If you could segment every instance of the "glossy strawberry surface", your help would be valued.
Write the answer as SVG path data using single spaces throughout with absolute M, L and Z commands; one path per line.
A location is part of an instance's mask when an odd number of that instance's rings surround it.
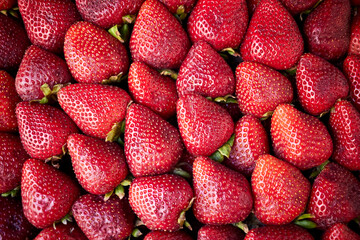
M 295 225 L 284 225 L 282 226 L 267 226 L 251 229 L 247 235 L 246 236 L 244 240 L 314 240 L 313 236 L 303 228 L 300 227 Z
M 348 52 L 349 54 L 360 55 L 360 16 L 358 13 L 353 19 L 352 21 L 351 28 L 350 43 Z M 360 2 L 359 3 L 360 5 Z
M 345 224 L 341 223 L 336 223 L 338 224 L 335 224 L 331 227 L 326 230 L 322 237 L 322 240 L 360 240 L 360 235 L 357 234 L 347 227 Z
M 350 90 L 350 97 L 351 101 L 360 112 L 360 56 L 352 55 L 348 55 L 344 61 L 343 66 L 343 71 L 348 80 L 348 82 Z
M 202 227 L 201 227 L 199 231 L 198 230 L 197 239 L 200 240 L 214 240 L 218 239 L 229 240 L 243 240 L 245 236 L 244 232 L 243 232 L 238 228 L 231 225 L 206 225 Z
M 192 240 L 193 238 L 183 231 L 170 232 L 158 231 L 152 231 L 145 236 L 144 240 Z
M 306 10 L 309 10 L 319 1 L 315 0 L 281 0 L 282 4 L 289 10 L 292 15 L 295 15 L 300 13 Z
M 70 223 L 65 224 L 67 225 L 60 224 L 56 224 L 55 227 L 51 226 L 44 229 L 38 234 L 34 240 L 51 240 L 55 239 L 60 240 L 87 240 L 86 236 L 84 234 L 76 224 Z
M 160 2 L 161 2 L 166 5 L 166 6 L 169 10 L 171 13 L 176 14 L 178 10 L 179 7 L 183 7 L 184 8 L 184 12 L 186 13 L 190 12 L 193 8 L 196 2 L 196 0 L 160 0 Z

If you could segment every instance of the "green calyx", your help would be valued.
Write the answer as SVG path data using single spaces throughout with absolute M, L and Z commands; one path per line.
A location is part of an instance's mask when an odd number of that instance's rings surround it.
M 21 187 L 20 189 L 20 186 L 15 187 L 13 190 L 7 191 L 9 192 L 3 193 L 0 195 L 3 197 L 7 197 L 11 196 L 12 197 L 16 197 L 20 191 Z
M 128 42 L 130 37 L 130 29 L 128 24 L 124 24 L 122 25 L 115 25 L 108 30 L 108 31 L 111 35 L 117 39 L 122 43 Z
M 226 49 L 222 49 L 221 52 L 226 53 L 227 53 L 232 56 L 236 57 L 240 57 L 240 54 L 237 52 L 232 48 L 224 48 Z
M 312 179 L 316 178 L 325 167 L 326 165 L 330 163 L 330 161 L 328 160 L 326 161 L 320 165 L 316 167 L 310 175 L 309 178 Z
M 6 16 L 10 16 L 8 15 L 15 17 L 15 18 L 19 18 L 20 16 L 19 12 L 19 8 L 18 7 L 14 7 L 14 8 L 3 10 L 0 11 L 0 13 L 5 15 Z
M 175 167 L 173 171 L 174 174 L 181 176 L 185 178 L 190 179 L 191 177 L 191 175 L 187 172 L 181 168 L 179 167 Z
M 114 83 L 119 83 L 127 80 L 128 76 L 126 73 L 124 76 L 122 72 L 117 75 L 112 76 L 107 79 L 102 80 L 102 84 L 106 85 Z
M 170 69 L 164 69 L 160 71 L 160 74 L 166 76 L 168 76 L 175 80 L 177 79 L 178 75 L 176 72 Z
M 248 225 L 242 222 L 238 222 L 233 224 L 234 226 L 239 228 L 247 234 L 249 232 L 249 228 Z
M 130 175 L 120 183 L 116 188 L 109 192 L 104 195 L 104 201 L 110 200 L 108 199 L 114 194 L 120 198 L 118 199 L 123 199 L 125 196 L 125 191 L 124 187 L 126 186 L 130 186 L 131 183 L 133 179 L 134 178 Z
M 208 100 L 213 101 L 219 103 L 235 103 L 237 104 L 238 102 L 235 96 L 230 95 L 226 95 L 226 96 L 213 98 L 209 97 L 207 97 Z
M 53 222 L 53 228 L 56 229 L 56 224 L 61 223 L 65 225 L 67 225 L 68 222 L 73 222 L 72 216 L 72 212 L 69 212 L 69 213 L 64 216 L 64 217 L 57 221 Z
M 125 131 L 125 120 L 122 121 L 114 124 L 110 132 L 108 133 L 106 138 L 105 141 L 114 142 L 112 141 L 117 141 L 121 144 L 121 142 L 123 143 L 122 139 L 120 142 L 119 141 L 120 135 L 124 133 Z
M 228 141 L 215 152 L 210 156 L 210 158 L 218 162 L 220 162 L 224 161 L 224 157 L 226 157 L 228 158 L 230 154 L 232 146 L 233 146 L 235 137 L 235 134 L 233 134 Z
M 307 213 L 300 215 L 299 217 L 295 219 L 294 224 L 295 224 L 304 228 L 309 229 L 313 229 L 317 227 L 317 224 L 309 219 L 313 219 L 315 216 L 311 214 Z
M 57 94 L 62 87 L 69 85 L 69 84 L 55 84 L 51 90 L 50 86 L 46 83 L 40 87 L 40 89 L 43 93 L 44 97 L 41 99 L 37 100 L 33 100 L 30 102 L 39 102 L 40 104 L 44 104 L 57 102 Z
M 323 0 L 319 0 L 311 9 L 308 9 L 300 13 L 300 20 L 303 21 L 304 21 L 304 16 L 306 16 L 310 14 Z
M 269 111 L 265 113 L 260 119 L 261 121 L 265 121 L 266 120 L 270 117 L 271 117 L 274 111 Z
M 194 196 L 190 201 L 187 207 L 187 208 L 184 209 L 180 214 L 178 219 L 178 223 L 180 227 L 181 230 L 184 226 L 190 230 L 192 230 L 192 228 L 189 222 L 186 221 L 186 215 L 185 217 L 186 211 L 188 211 L 190 209 L 194 202 L 195 198 Z
M 176 17 L 181 21 L 185 19 L 187 17 L 187 13 L 185 11 L 185 6 L 183 5 L 179 5 L 181 6 L 178 6 L 176 13 Z

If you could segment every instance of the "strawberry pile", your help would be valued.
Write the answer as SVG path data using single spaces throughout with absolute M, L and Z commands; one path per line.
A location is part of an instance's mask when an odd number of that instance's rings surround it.
M 359 0 L 74 0 L 0 0 L 0 240 L 36 240 L 120 240 L 124 239 L 173 240 L 360 240 L 360 27 Z

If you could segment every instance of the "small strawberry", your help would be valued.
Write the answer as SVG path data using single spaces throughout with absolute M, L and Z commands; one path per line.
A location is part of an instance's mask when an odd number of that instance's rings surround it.
M 243 240 L 245 236 L 244 232 L 243 232 L 238 228 L 231 225 L 206 225 L 202 227 L 201 227 L 199 231 L 198 230 L 197 239 L 200 240 L 220 240 L 218 239 L 227 240 Z
M 179 176 L 171 174 L 163 174 L 165 175 L 150 176 L 137 178 L 131 183 L 129 191 L 129 202 L 135 213 L 145 225 L 145 226 L 151 230 L 174 231 L 179 230 L 183 226 L 185 219 L 185 212 L 188 208 L 193 197 L 193 190 L 186 180 Z
M 209 44 L 204 41 L 200 40 L 193 45 L 182 64 L 176 82 L 179 97 L 180 97 L 188 93 L 194 93 L 214 98 L 233 94 L 235 90 L 235 82 L 234 75 L 230 67 L 226 62 Z
M 319 0 L 280 0 L 282 3 L 289 11 L 292 15 L 296 15 L 299 14 L 304 11 L 307 10 L 311 9 L 318 1 Z
M 170 232 L 156 231 L 152 231 L 145 236 L 144 240 L 192 240 L 193 238 L 183 231 Z
M 16 6 L 17 1 L 15 0 L 0 0 L 0 11 L 2 10 L 6 10 L 12 8 L 15 4 Z
M 273 148 L 275 155 L 279 158 L 289 162 L 297 167 L 301 170 L 309 169 L 319 165 L 326 161 L 331 156 L 333 149 L 333 145 L 331 137 L 326 127 L 318 118 L 299 111 L 294 107 L 289 104 L 281 104 L 274 111 L 271 121 L 271 136 L 273 144 Z
M 327 229 L 322 237 L 322 240 L 360 240 L 360 235 L 357 234 L 347 227 L 345 224 L 341 223 L 336 223 L 338 224 L 335 224 L 331 227 Z
M 244 240 L 314 240 L 314 237 L 306 230 L 298 226 L 294 225 L 284 225 L 282 226 L 266 226 L 258 228 L 253 229 L 249 231 Z
M 206 157 L 199 157 L 195 159 L 193 166 L 193 185 L 195 193 L 195 199 L 193 209 L 194 215 L 201 223 L 208 224 L 226 224 L 235 223 L 244 220 L 249 214 L 253 205 L 253 200 L 250 185 L 246 178 L 241 174 L 226 167 Z
M 25 162 L 22 170 L 21 189 L 22 202 L 25 216 L 29 220 L 31 224 L 38 228 L 44 228 L 50 226 L 55 221 L 59 220 L 69 213 L 73 204 L 80 194 L 80 189 L 74 180 L 65 174 L 40 160 L 30 159 Z
M 351 27 L 350 44 L 349 47 L 348 54 L 360 55 L 360 14 L 358 14 L 353 18 L 352 22 Z M 360 6 L 360 2 L 359 0 L 359 4 Z
M 190 42 L 185 31 L 178 20 L 170 13 L 164 5 L 157 0 L 146 0 L 141 7 L 136 20 L 130 39 L 130 50 L 133 60 L 143 62 L 152 67 L 157 68 L 179 68 L 187 53 L 190 47 Z
M 345 77 L 342 72 L 333 65 L 322 58 L 312 54 L 308 53 L 301 57 L 296 73 L 296 81 L 298 97 L 301 105 L 307 113 L 314 115 L 318 115 L 329 110 L 334 105 L 336 100 L 340 98 L 346 98 L 349 91 L 349 86 Z
M 244 61 L 253 61 L 261 63 L 273 68 L 280 70 L 288 69 L 296 64 L 304 50 L 304 43 L 298 27 L 295 21 L 291 15 L 282 5 L 278 0 L 263 0 L 258 5 L 252 17 L 243 42 L 241 46 L 241 55 Z
M 348 82 L 350 87 L 350 98 L 352 102 L 359 111 L 360 111 L 360 56 L 352 55 L 348 55 L 344 61 L 343 66 L 343 71 L 345 75 L 348 78 Z
M 280 103 L 291 103 L 293 99 L 293 89 L 290 81 L 284 76 L 275 70 L 262 64 L 254 62 L 241 62 L 236 69 L 236 94 L 241 112 L 247 114 L 251 114 L 258 118 L 262 117 L 269 112 L 274 110 Z
M 186 13 L 190 12 L 193 8 L 196 2 L 196 0 L 158 0 L 161 2 L 168 8 L 170 12 L 174 14 L 178 13 L 179 6 L 180 7 L 185 9 L 183 11 Z
M 44 229 L 38 234 L 34 240 L 52 240 L 56 239 L 61 240 L 87 240 L 86 236 L 84 234 L 77 225 L 70 223 L 65 224 L 67 225 L 59 224 L 55 226 L 56 227 L 51 226 Z

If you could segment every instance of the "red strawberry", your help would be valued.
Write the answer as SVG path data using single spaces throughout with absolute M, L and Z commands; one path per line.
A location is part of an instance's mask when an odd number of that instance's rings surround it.
M 196 239 L 201 240 L 220 240 L 218 239 L 227 240 L 243 240 L 245 236 L 244 232 L 243 232 L 238 228 L 231 225 L 206 225 L 202 227 L 201 227 L 197 234 L 198 238 Z
M 50 226 L 55 221 L 59 220 L 69 213 L 73 204 L 80 194 L 80 189 L 73 179 L 51 166 L 40 160 L 34 159 L 30 159 L 25 162 L 22 170 L 21 189 L 22 202 L 26 218 L 37 228 L 44 228 Z
M 75 219 L 78 225 L 89 240 L 100 239 L 120 239 L 118 240 L 126 239 L 132 233 L 135 217 L 135 216 L 130 207 L 127 199 L 125 198 L 121 200 L 117 197 L 113 196 L 105 202 L 103 196 L 88 194 L 80 197 L 73 205 L 72 210 Z
M 295 21 L 291 15 L 282 5 L 278 0 L 264 0 L 259 3 L 252 17 L 244 40 L 241 46 L 241 54 L 244 61 L 253 61 L 258 62 L 279 70 L 288 69 L 296 64 L 304 50 L 303 40 L 298 27 Z
M 21 100 L 16 91 L 15 86 L 15 80 L 11 76 L 11 75 L 4 71 L 0 70 L 0 111 L 0 131 L 13 132 L 17 130 L 17 121 L 15 112 L 16 104 L 20 102 Z
M 327 229 L 322 237 L 322 240 L 360 240 L 360 235 L 357 234 L 347 227 L 345 224 L 341 223 L 336 223 L 338 224 L 335 224 L 331 227 Z
M 208 156 L 215 152 L 220 147 L 229 140 L 234 130 L 234 124 L 231 117 L 227 111 L 215 103 L 199 95 L 193 94 L 187 94 L 180 98 L 177 103 L 177 119 L 181 135 L 187 150 L 192 154 L 198 156 Z
M 340 98 L 346 98 L 349 91 L 349 86 L 345 77 L 341 71 L 324 59 L 309 53 L 302 55 L 296 74 L 296 83 L 299 100 L 305 111 L 313 115 L 318 115 L 329 110 L 334 105 L 336 100 Z
M 255 11 L 255 10 L 257 6 L 261 0 L 247 0 L 247 4 L 250 17 L 251 16 L 252 16 Z
M 244 240 L 314 240 L 314 237 L 308 232 L 304 229 L 295 225 L 284 225 L 282 226 L 266 226 L 258 228 L 253 229 L 249 231 Z
M 287 78 L 275 70 L 259 63 L 251 62 L 242 62 L 237 66 L 236 73 L 236 94 L 241 112 L 247 114 L 251 114 L 258 118 L 263 117 L 266 113 L 274 110 L 280 103 L 290 103 L 293 99 L 293 91 L 291 83 Z
M 224 224 L 235 223 L 244 220 L 249 214 L 253 205 L 253 200 L 249 183 L 243 175 L 224 166 L 217 162 L 205 157 L 199 157 L 195 159 L 193 166 L 193 185 L 195 193 L 195 199 L 193 209 L 195 217 L 202 223 L 207 224 Z
M 161 2 L 168 8 L 171 13 L 175 14 L 178 12 L 178 8 L 181 7 L 185 8 L 184 9 L 185 14 L 186 13 L 190 12 L 193 8 L 196 2 L 196 0 L 158 0 Z
M 126 116 L 125 135 L 125 154 L 130 171 L 135 177 L 165 173 L 171 171 L 175 166 L 181 157 L 183 150 L 183 146 L 180 134 L 176 128 L 149 109 L 139 104 L 134 103 L 128 108 Z
M 242 114 L 239 108 L 239 107 L 238 103 L 231 102 L 225 103 L 227 102 L 219 102 L 218 104 L 228 111 L 228 112 L 231 116 L 234 122 L 238 121 L 241 118 Z
M 227 48 L 236 48 L 239 46 L 244 35 L 248 24 L 248 14 L 246 2 L 245 0 L 232 0 L 228 1 L 214 0 L 209 1 L 207 0 L 199 0 L 196 5 L 189 18 L 187 27 L 189 35 L 193 43 L 202 40 L 208 42 L 217 51 Z
M 188 93 L 194 93 L 215 98 L 221 96 L 230 95 L 234 93 L 235 87 L 235 82 L 234 75 L 230 67 L 226 62 L 209 44 L 204 41 L 200 40 L 193 45 L 181 66 L 176 83 L 179 97 L 180 97 Z
M 128 82 L 129 90 L 135 102 L 142 104 L 155 112 L 160 115 L 164 118 L 168 118 L 172 116 L 176 113 L 176 102 L 178 98 L 177 96 L 176 85 L 175 81 L 169 77 L 163 76 L 158 72 L 145 64 L 140 62 L 133 62 L 130 67 L 128 78 Z
M 280 104 L 275 110 L 271 120 L 271 136 L 273 143 L 274 154 L 279 158 L 289 162 L 302 170 L 309 169 L 319 165 L 326 161 L 331 156 L 333 149 L 333 145 L 331 137 L 325 125 L 317 118 L 302 112 L 301 112 L 289 104 Z
M 185 31 L 178 20 L 168 11 L 164 5 L 157 0 L 147 0 L 143 3 L 136 20 L 130 40 L 130 49 L 133 60 L 143 62 L 152 67 L 157 68 L 179 68 L 190 47 L 190 42 Z
M 186 180 L 179 176 L 171 174 L 163 174 L 165 175 L 150 176 L 137 178 L 131 183 L 129 191 L 129 202 L 136 215 L 140 218 L 147 228 L 151 230 L 176 231 L 183 227 L 182 226 L 184 221 L 183 211 L 186 211 L 189 206 L 190 202 L 193 197 L 193 192 L 190 185 Z
M 60 224 L 56 225 L 56 227 L 51 226 L 44 229 L 38 234 L 34 240 L 52 240 L 56 239 L 61 240 L 87 240 L 86 236 L 84 234 L 77 225 L 70 223 L 65 224 L 67 225 Z
M 343 71 L 345 75 L 348 79 L 348 82 L 350 86 L 350 97 L 352 102 L 359 111 L 360 111 L 360 56 L 353 55 L 349 55 L 344 61 L 343 66 Z
M 348 49 L 350 40 L 350 21 L 351 9 L 349 0 L 324 0 L 314 11 L 309 14 L 304 24 L 305 39 L 307 43 L 310 52 L 327 60 L 333 60 L 338 59 L 342 56 L 345 55 Z
M 125 179 L 128 173 L 128 170 L 123 150 L 117 143 L 105 142 L 103 140 L 79 134 L 71 134 L 67 140 L 67 146 L 70 155 L 73 168 L 79 182 L 84 189 L 90 193 L 95 194 L 105 194 L 111 191 L 121 183 L 121 181 Z
M 20 137 L 24 148 L 31 157 L 44 160 L 54 156 L 61 155 L 63 152 L 62 148 L 70 134 L 78 132 L 77 128 L 73 121 L 61 110 L 51 106 L 37 103 L 21 102 L 16 106 L 16 113 L 19 129 Z
M 109 86 L 97 84 L 72 84 L 61 89 L 58 93 L 58 100 L 60 105 L 64 110 L 74 121 L 83 132 L 88 135 L 105 139 L 112 128 L 114 124 L 121 122 L 125 117 L 126 108 L 131 99 L 129 95 L 123 89 L 113 86 Z
M 170 232 L 156 231 L 152 231 L 145 236 L 144 240 L 192 240 L 193 238 L 191 237 L 186 233 L 182 231 Z
M 68 69 L 65 61 L 54 54 L 38 47 L 32 44 L 27 50 L 23 58 L 16 77 L 15 82 L 17 92 L 24 101 L 28 101 L 36 99 L 41 99 L 44 95 L 40 88 L 43 84 L 47 83 L 51 89 L 57 84 L 63 84 L 71 82 L 72 77 Z
M 296 15 L 304 11 L 312 8 L 318 1 L 319 0 L 280 0 L 282 3 L 289 11 L 292 15 Z
M 352 21 L 351 28 L 350 43 L 348 53 L 351 54 L 360 55 L 360 14 L 357 14 L 353 19 Z M 360 1 L 359 4 L 360 6 Z
M 101 83 L 111 77 L 116 77 L 121 74 L 125 74 L 128 70 L 129 62 L 127 51 L 123 44 L 103 29 L 89 22 L 77 22 L 70 27 L 66 33 L 64 45 L 64 53 L 66 61 L 72 74 L 76 81 L 84 83 Z
M 3 10 L 9 9 L 13 7 L 16 3 L 18 1 L 14 0 L 0 0 L 0 11 Z

